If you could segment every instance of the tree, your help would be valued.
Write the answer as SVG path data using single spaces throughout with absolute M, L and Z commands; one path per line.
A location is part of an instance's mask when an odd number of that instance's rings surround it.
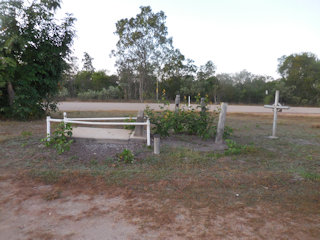
M 238 92 L 234 82 L 233 79 L 232 75 L 225 73 L 221 73 L 216 76 L 219 82 L 219 88 L 218 97 L 220 101 L 231 103 L 229 102 L 237 102 L 238 100 L 238 96 L 239 92 Z
M 202 96 L 207 95 L 208 95 L 209 99 L 213 100 L 216 104 L 217 100 L 217 91 L 219 87 L 219 83 L 217 78 L 215 76 L 215 70 L 216 68 L 212 61 L 208 61 L 205 65 L 200 66 L 200 67 L 197 73 L 197 85 L 198 91 Z
M 92 89 L 92 77 L 93 73 L 92 72 L 84 71 L 79 71 L 74 77 L 74 85 L 77 92 L 83 92 L 89 90 L 87 89 Z
M 173 42 L 170 38 L 167 38 L 167 28 L 165 24 L 166 17 L 163 11 L 154 14 L 150 6 L 144 7 L 140 7 L 141 12 L 134 18 L 127 19 L 127 18 L 119 20 L 116 24 L 116 30 L 115 34 L 119 37 L 117 44 L 117 49 L 112 51 L 113 56 L 117 57 L 116 64 L 119 70 L 119 75 L 122 75 L 120 71 L 125 71 L 127 78 L 133 80 L 138 78 L 139 86 L 139 95 L 140 101 L 143 101 L 144 91 L 148 80 L 150 81 L 154 80 L 153 73 L 159 68 L 166 57 L 166 53 Z M 128 78 L 127 73 L 132 73 L 132 76 Z
M 93 58 L 86 52 L 84 52 L 84 56 L 82 60 L 83 64 L 82 72 L 83 71 L 92 72 L 96 71 L 95 70 L 92 63 Z
M 212 61 L 208 61 L 205 65 L 201 66 L 200 67 L 199 71 L 197 73 L 197 80 L 201 80 L 210 78 L 214 76 L 216 67 L 215 66 Z
M 311 104 L 316 103 L 320 103 L 320 62 L 318 58 L 312 53 L 305 53 L 307 52 L 299 54 L 292 54 L 289 56 L 283 56 L 279 59 L 278 71 L 281 75 L 286 87 L 289 87 L 291 90 L 293 95 L 292 97 L 295 101 L 295 103 L 302 104 L 310 103 Z
M 194 80 L 193 76 L 196 71 L 196 67 L 193 63 L 193 61 L 189 59 L 185 59 L 184 55 L 177 49 L 172 48 L 168 53 L 166 60 L 163 67 L 159 73 L 161 81 L 161 88 L 166 90 L 166 96 L 170 99 L 175 99 L 176 94 L 185 95 L 191 95 L 192 89 L 192 81 Z
M 44 112 L 44 109 L 54 109 L 56 105 L 52 101 L 52 96 L 57 93 L 59 86 L 58 85 L 63 73 L 68 67 L 67 58 L 70 57 L 72 40 L 74 35 L 73 24 L 75 19 L 69 14 L 58 24 L 54 17 L 55 12 L 60 6 L 60 0 L 49 0 L 43 1 L 35 0 L 30 3 L 26 3 L 22 0 L 9 0 L 0 2 L 0 46 L 1 74 L 0 81 L 0 112 L 8 116 L 13 116 L 24 119 L 41 116 Z
M 94 72 L 92 75 L 92 89 L 95 90 L 102 90 L 100 89 L 104 88 L 108 89 L 111 86 L 115 86 L 117 85 L 115 81 L 116 81 L 115 76 L 109 76 L 104 72 L 106 71 L 101 70 L 100 71 Z

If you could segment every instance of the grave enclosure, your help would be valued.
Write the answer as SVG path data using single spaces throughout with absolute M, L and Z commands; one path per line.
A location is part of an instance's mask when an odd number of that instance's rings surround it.
M 51 129 L 51 122 L 58 122 L 71 123 L 73 126 L 73 133 L 72 137 L 78 139 L 84 139 L 88 140 L 92 139 L 96 141 L 103 142 L 117 143 L 129 141 L 147 141 L 147 146 L 151 146 L 151 134 L 150 130 L 151 124 L 149 118 L 144 116 L 144 110 L 139 110 L 137 117 L 112 117 L 106 118 L 102 117 L 98 118 L 72 118 L 68 117 L 66 112 L 63 113 L 63 119 L 54 119 L 49 116 L 47 118 L 47 132 L 48 140 L 50 139 Z M 221 107 L 222 111 L 220 112 L 219 121 L 217 129 L 217 135 L 215 141 L 212 141 L 212 144 L 224 144 L 223 138 L 224 128 L 227 110 L 227 104 L 222 102 Z M 134 131 L 125 129 L 113 128 L 108 128 L 94 127 L 97 126 L 135 126 Z M 155 136 L 154 144 L 156 144 L 154 154 L 160 154 L 160 136 Z M 175 112 L 179 111 L 180 103 L 180 96 L 177 94 L 175 104 Z M 201 104 L 200 102 L 201 111 L 206 111 L 206 104 L 204 98 L 201 98 Z M 129 120 L 135 120 L 135 122 L 123 122 Z M 189 99 L 188 106 L 190 106 L 190 97 Z M 80 126 L 85 125 L 87 126 Z
M 82 139 L 93 139 L 103 141 L 117 142 L 122 141 L 146 141 L 148 146 L 150 146 L 150 122 L 149 118 L 144 118 L 143 113 L 139 112 L 138 117 L 123 117 L 101 118 L 68 118 L 65 111 L 63 119 L 52 119 L 49 115 L 46 120 L 47 124 L 47 132 L 48 140 L 50 140 L 51 130 L 51 122 L 59 122 L 70 123 L 74 125 L 81 125 L 104 126 L 136 126 L 134 131 L 125 129 L 107 128 L 81 127 L 77 127 L 73 126 L 73 138 Z M 136 122 L 123 122 L 126 120 L 136 120 Z M 146 132 L 143 130 L 146 125 Z
M 73 138 L 80 139 L 92 139 L 116 143 L 120 141 L 147 141 L 147 146 L 151 146 L 151 134 L 150 130 L 151 124 L 149 118 L 144 116 L 144 110 L 139 110 L 137 117 L 122 117 L 100 118 L 68 118 L 65 111 L 63 115 L 63 119 L 52 119 L 51 117 L 47 116 L 47 135 L 50 140 L 50 122 L 61 122 L 73 124 Z M 221 103 L 221 110 L 219 115 L 219 119 L 217 127 L 217 132 L 214 143 L 218 145 L 224 144 L 223 137 L 228 103 Z M 276 139 L 277 119 L 277 115 L 278 111 L 282 111 L 284 109 L 289 109 L 289 107 L 279 104 L 279 91 L 277 90 L 275 94 L 275 101 L 273 105 L 264 105 L 264 107 L 273 109 L 274 115 L 273 122 L 272 135 L 268 138 Z M 135 126 L 134 131 L 125 129 L 88 127 L 84 127 L 80 125 L 103 126 Z M 160 154 L 160 140 L 159 136 L 155 136 L 154 154 Z M 175 112 L 178 112 L 180 108 L 180 95 L 176 95 L 175 104 Z M 204 112 L 208 110 L 206 107 L 205 99 L 201 97 L 200 107 L 200 111 Z M 188 107 L 190 110 L 190 95 L 188 98 Z M 135 123 L 130 121 L 135 119 Z M 129 120 L 130 122 L 123 122 Z

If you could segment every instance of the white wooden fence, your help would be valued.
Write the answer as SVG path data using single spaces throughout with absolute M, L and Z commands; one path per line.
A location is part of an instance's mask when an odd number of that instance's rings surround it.
M 119 121 L 135 119 L 136 121 L 137 117 L 124 117 L 104 118 L 67 118 L 67 115 L 65 111 L 63 115 L 65 117 L 62 119 L 54 119 L 49 116 L 48 115 L 46 120 L 47 124 L 47 136 L 49 141 L 51 136 L 50 131 L 50 123 L 53 122 L 61 122 L 75 124 L 95 125 L 99 125 L 120 126 L 126 126 L 130 125 L 137 126 L 147 126 L 147 146 L 150 146 L 150 121 L 148 117 L 145 122 L 91 122 L 94 121 Z

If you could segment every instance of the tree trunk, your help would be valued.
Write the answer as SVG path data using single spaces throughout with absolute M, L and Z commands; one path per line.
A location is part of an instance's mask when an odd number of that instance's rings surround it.
M 139 82 L 139 96 L 140 102 L 143 102 L 143 87 L 144 77 L 142 77 L 144 76 L 140 77 Z
M 15 93 L 11 82 L 8 82 L 7 91 L 8 91 L 9 105 L 12 106 L 15 96 Z
M 157 77 L 156 88 L 156 101 L 160 100 L 159 99 L 159 81 Z

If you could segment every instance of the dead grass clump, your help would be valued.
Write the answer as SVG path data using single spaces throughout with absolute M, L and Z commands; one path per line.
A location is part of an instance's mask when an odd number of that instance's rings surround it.
M 73 220 L 76 221 L 81 221 L 79 220 L 95 217 L 101 217 L 101 216 L 109 214 L 112 210 L 113 209 L 105 210 L 99 209 L 99 207 L 98 206 L 94 206 L 88 209 L 89 210 L 84 211 L 80 214 L 76 216 L 73 216 Z
M 31 240 L 49 240 L 56 239 L 56 238 L 52 233 L 41 231 L 31 231 L 33 232 L 28 232 L 28 238 L 26 239 Z
M 62 198 L 61 197 L 61 193 L 62 193 L 61 189 L 57 188 L 54 189 L 43 194 L 42 198 L 47 201 L 51 201 L 54 200 Z

